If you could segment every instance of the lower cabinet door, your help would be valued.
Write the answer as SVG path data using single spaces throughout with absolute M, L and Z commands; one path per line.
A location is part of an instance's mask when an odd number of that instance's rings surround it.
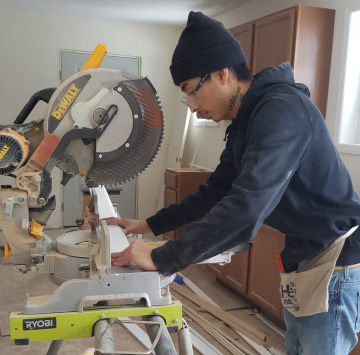
M 223 277 L 224 266 L 220 266 L 219 264 L 207 264 L 207 269 L 216 276 L 217 280 L 220 281 L 224 278 Z
M 256 304 L 265 312 L 272 316 L 277 320 L 283 323 L 283 313 L 279 289 L 280 287 L 280 273 L 276 254 L 281 253 L 284 247 L 285 241 L 284 235 L 270 227 L 263 225 L 254 239 L 254 244 L 250 251 L 247 298 Z
M 225 265 L 223 279 L 225 284 L 233 290 L 243 295 L 246 295 L 247 291 L 248 273 L 249 251 L 244 251 L 246 252 L 237 253 L 232 256 L 231 263 Z

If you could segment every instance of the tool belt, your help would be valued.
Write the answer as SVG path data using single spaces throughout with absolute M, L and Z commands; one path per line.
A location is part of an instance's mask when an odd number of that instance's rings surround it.
M 282 304 L 287 310 L 296 317 L 307 316 L 328 311 L 328 286 L 332 275 L 334 271 L 337 260 L 343 247 L 345 240 L 359 227 L 357 226 L 351 229 L 345 234 L 336 240 L 324 251 L 314 258 L 305 260 L 300 262 L 297 271 L 286 273 L 280 272 L 281 279 L 280 290 Z

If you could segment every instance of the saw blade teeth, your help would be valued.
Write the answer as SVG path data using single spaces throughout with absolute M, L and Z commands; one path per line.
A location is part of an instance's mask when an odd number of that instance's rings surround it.
M 106 162 L 97 161 L 89 174 L 90 178 L 97 183 L 122 182 L 133 178 L 140 173 L 147 169 L 157 154 L 163 139 L 164 129 L 164 120 L 163 113 L 160 101 L 148 79 L 129 82 L 123 82 L 124 86 L 128 89 L 137 101 L 142 117 L 141 124 L 141 128 L 135 143 L 131 147 L 127 149 L 126 154 L 122 153 L 115 160 Z

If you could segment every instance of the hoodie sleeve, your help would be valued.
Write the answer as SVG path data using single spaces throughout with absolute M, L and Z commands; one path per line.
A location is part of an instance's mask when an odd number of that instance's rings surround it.
M 178 204 L 174 204 L 160 210 L 154 216 L 147 218 L 147 223 L 155 235 L 158 235 L 193 222 L 201 218 L 207 213 L 225 196 L 229 194 L 233 182 L 237 175 L 233 160 L 233 155 L 229 148 L 225 148 L 221 155 L 219 165 L 210 176 L 206 185 L 200 185 L 198 192 L 188 196 Z
M 182 233 L 180 238 L 168 241 L 165 245 L 152 251 L 152 258 L 159 272 L 165 275 L 170 275 L 192 264 L 211 257 L 241 244 L 250 243 L 266 217 L 270 214 L 279 202 L 290 180 L 307 153 L 311 138 L 311 122 L 301 101 L 297 96 L 287 95 L 278 95 L 265 97 L 257 106 L 250 119 L 246 135 L 246 149 L 244 154 L 235 154 L 234 162 L 238 168 L 239 172 L 228 195 L 222 199 L 200 220 L 187 227 Z

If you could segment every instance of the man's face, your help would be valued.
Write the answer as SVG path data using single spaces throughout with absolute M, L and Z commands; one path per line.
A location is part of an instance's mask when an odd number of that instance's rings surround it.
M 222 120 L 234 118 L 233 115 L 229 115 L 227 94 L 227 87 L 221 81 L 217 75 L 217 73 L 213 73 L 205 77 L 198 77 L 190 79 L 180 83 L 180 87 L 184 94 L 184 98 L 183 102 L 187 104 L 192 112 L 196 112 L 198 118 L 212 119 L 217 122 Z

